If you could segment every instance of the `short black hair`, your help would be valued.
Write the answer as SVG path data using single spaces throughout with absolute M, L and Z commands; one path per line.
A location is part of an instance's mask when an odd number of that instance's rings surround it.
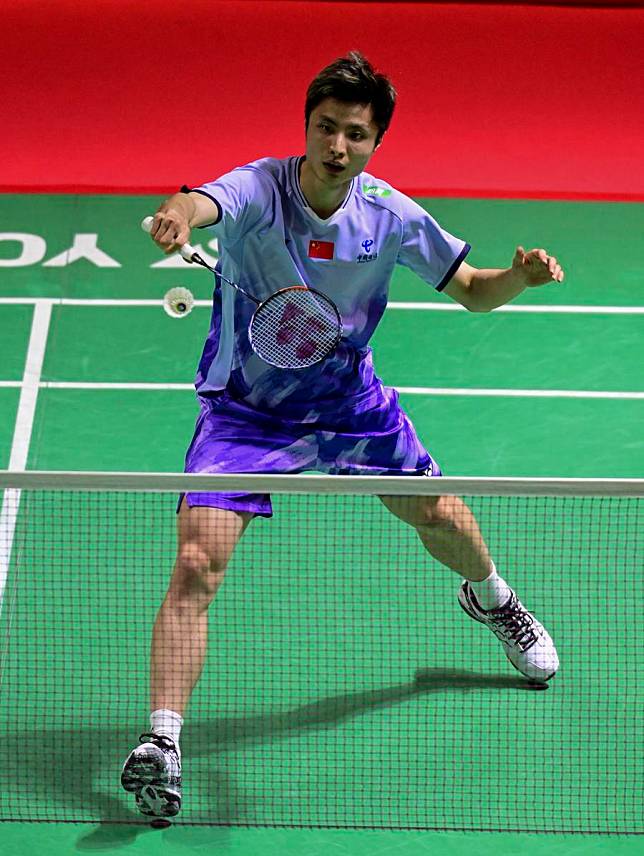
M 341 102 L 371 105 L 373 113 L 373 118 L 379 129 L 375 145 L 378 145 L 389 126 L 393 115 L 396 99 L 396 91 L 388 78 L 375 70 L 365 57 L 359 51 L 352 51 L 345 57 L 339 58 L 319 72 L 308 87 L 305 105 L 305 126 L 307 130 L 311 113 L 324 99 L 331 97 Z

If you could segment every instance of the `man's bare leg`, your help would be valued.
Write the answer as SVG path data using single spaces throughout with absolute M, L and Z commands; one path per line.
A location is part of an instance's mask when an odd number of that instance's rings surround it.
M 208 608 L 222 581 L 226 567 L 236 545 L 253 515 L 206 507 L 189 508 L 184 501 L 178 516 L 178 550 L 172 577 L 166 596 L 157 616 L 153 633 L 151 656 L 151 703 L 150 732 L 142 735 L 139 744 L 126 759 L 121 776 L 121 783 L 125 790 L 134 794 L 136 805 L 140 812 L 149 817 L 166 818 L 175 816 L 180 810 L 182 797 L 181 758 L 179 739 L 185 709 L 203 668 L 207 648 Z
M 431 497 L 433 496 L 401 497 L 384 496 L 380 497 L 385 506 L 397 517 L 415 528 L 426 550 L 440 562 L 469 580 L 478 581 L 486 579 L 492 571 L 493 567 L 492 561 L 474 515 L 460 498 L 452 496 Z
M 543 626 L 521 603 L 514 592 L 498 574 L 473 514 L 460 498 L 448 496 L 435 497 L 380 497 L 384 504 L 393 514 L 415 528 L 426 550 L 440 562 L 465 578 L 458 592 L 458 603 L 470 617 L 487 626 L 501 642 L 506 655 L 515 668 L 530 679 L 541 682 L 548 680 L 556 673 L 559 663 L 557 652 L 551 638 Z
M 209 507 L 188 507 L 184 501 L 178 516 L 178 544 L 177 557 L 168 591 L 156 619 L 152 638 L 150 688 L 151 711 L 169 709 L 183 716 L 189 699 L 202 671 L 207 649 L 208 608 L 223 580 L 226 567 L 235 547 L 253 515 Z

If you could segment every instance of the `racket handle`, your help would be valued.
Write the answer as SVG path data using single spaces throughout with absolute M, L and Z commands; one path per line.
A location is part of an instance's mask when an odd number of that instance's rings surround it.
M 193 258 L 196 254 L 196 250 L 188 243 L 181 245 L 180 254 L 186 262 L 193 263 Z M 150 233 L 152 228 L 153 218 L 152 216 L 146 216 L 141 223 L 141 227 L 145 232 Z

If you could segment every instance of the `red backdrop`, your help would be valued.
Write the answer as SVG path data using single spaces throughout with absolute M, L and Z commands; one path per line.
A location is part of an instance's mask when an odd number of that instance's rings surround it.
M 331 59 L 356 47 L 391 76 L 400 93 L 393 125 L 370 167 L 407 191 L 570 197 L 644 198 L 644 90 L 641 63 L 644 40 L 644 10 L 456 4 L 300 2 L 296 0 L 193 0 L 189 3 L 59 0 L 55 3 L 6 0 L 2 18 L 3 48 L 0 52 L 0 78 L 4 80 L 0 168 L 0 189 L 90 188 L 163 190 L 213 177 L 238 164 L 268 154 L 281 156 L 302 150 L 304 92 L 311 77 Z

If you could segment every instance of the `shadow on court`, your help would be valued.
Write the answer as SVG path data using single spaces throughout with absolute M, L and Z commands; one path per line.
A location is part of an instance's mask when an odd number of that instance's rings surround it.
M 6 737 L 7 766 L 4 816 L 22 819 L 49 819 L 59 821 L 95 821 L 102 825 L 78 836 L 77 849 L 89 850 L 125 845 L 142 833 L 154 833 L 131 805 L 131 798 L 120 790 L 119 778 L 121 765 L 137 736 L 136 723 L 126 729 L 94 728 L 22 731 Z M 346 720 L 377 709 L 393 706 L 417 696 L 435 693 L 467 693 L 493 690 L 511 692 L 547 688 L 513 675 L 486 675 L 460 670 L 438 669 L 419 669 L 411 682 L 363 692 L 337 695 L 281 712 L 242 717 L 225 717 L 187 724 L 183 731 L 184 767 L 189 771 L 191 759 L 204 758 L 250 746 L 282 740 L 308 730 L 331 729 Z M 190 784 L 188 775 L 182 823 L 202 822 L 217 825 L 252 823 L 252 807 L 231 777 L 218 767 L 215 760 L 210 776 L 209 791 L 216 799 L 198 814 L 190 808 Z
M 200 723 L 198 727 L 187 725 L 183 732 L 182 742 L 205 749 L 208 755 L 207 747 L 217 747 L 211 751 L 222 750 L 269 739 L 284 733 L 295 733 L 308 729 L 330 727 L 359 714 L 399 703 L 418 695 L 446 691 L 466 693 L 471 691 L 496 689 L 530 691 L 537 689 L 547 689 L 547 684 L 531 682 L 521 677 L 509 676 L 484 675 L 460 670 L 436 669 L 418 669 L 413 682 L 357 693 L 345 694 L 320 700 L 280 713 L 238 718 L 223 718 Z M 193 757 L 202 753 L 188 752 L 187 757 Z

